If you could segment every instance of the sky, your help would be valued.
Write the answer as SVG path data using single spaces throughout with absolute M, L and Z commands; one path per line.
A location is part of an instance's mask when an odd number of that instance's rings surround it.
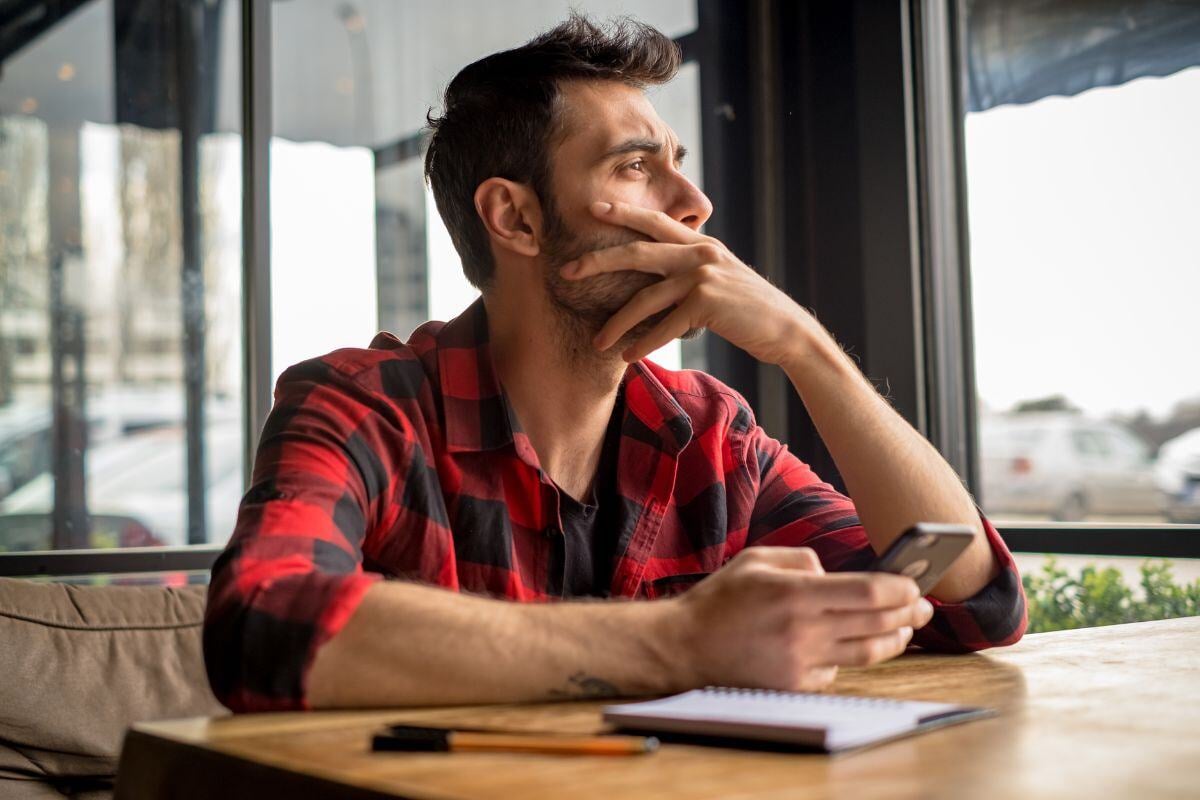
M 375 217 L 375 175 L 372 151 L 358 147 L 339 147 L 321 142 L 296 143 L 273 137 L 270 149 L 272 357 L 272 384 L 288 366 L 341 347 L 367 347 L 378 330 Z
M 1161 418 L 1180 400 L 1200 397 L 1200 67 L 1163 78 L 1144 78 L 1116 87 L 1095 89 L 1071 98 L 1052 97 L 1024 106 L 1004 106 L 966 116 L 965 133 L 977 388 L 986 409 L 1006 410 L 1019 400 L 1061 394 L 1095 417 L 1144 409 Z

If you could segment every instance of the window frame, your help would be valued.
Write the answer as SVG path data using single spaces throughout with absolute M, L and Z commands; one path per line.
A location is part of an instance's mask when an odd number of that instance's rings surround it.
M 271 55 L 270 3 L 238 0 L 240 16 L 240 99 L 242 134 L 242 219 L 243 427 L 243 481 L 249 486 L 254 455 L 263 425 L 272 403 L 270 379 L 270 277 L 269 146 L 271 131 L 270 59 Z M 74 549 L 0 553 L 0 577 L 69 576 L 208 570 L 225 547 L 218 544 L 190 544 L 170 547 L 95 549 Z M 45 23 L 22 32 L 32 38 L 46 31 L 66 15 L 55 13 L 44 19 Z
M 926 380 L 935 410 L 926 430 L 931 442 L 945 455 L 974 492 L 979 488 L 978 417 L 975 405 L 975 381 L 965 160 L 965 90 L 963 85 L 965 42 L 964 5 L 954 0 L 910 0 L 914 20 L 913 49 L 920 79 L 915 86 L 919 107 L 915 132 L 925 157 L 917 185 L 929 248 L 919 267 L 925 276 L 923 304 L 929 310 L 927 346 L 933 351 Z M 996 525 L 1011 550 L 1032 553 L 1163 558 L 1200 558 L 1200 525 L 1030 522 Z
M 776 53 L 778 107 L 787 111 L 782 119 L 755 120 L 760 126 L 777 128 L 781 138 L 773 168 L 785 176 L 778 195 L 761 190 L 771 183 L 759 176 L 755 198 L 742 209 L 777 209 L 789 222 L 786 240 L 758 242 L 759 267 L 820 319 L 869 376 L 888 376 L 874 382 L 896 410 L 933 444 L 977 495 L 980 484 L 964 150 L 962 5 L 955 0 L 915 0 L 785 3 L 762 0 L 748 5 L 749 13 L 769 20 L 750 29 L 777 38 L 775 43 L 752 42 L 752 51 Z M 1200 526 L 1172 524 L 1007 523 L 996 526 L 1014 552 L 1200 559 Z M 767 416 L 762 424 L 835 487 L 846 490 L 835 466 L 792 387 L 763 379 L 772 366 L 742 365 L 758 372 L 759 380 L 739 386 L 737 374 L 716 374 L 741 390 L 758 390 L 755 409 L 787 407 L 783 424 Z M 783 259 L 782 269 L 766 261 L 776 253 Z M 820 117 L 822 130 L 805 122 Z M 814 84 L 814 74 L 832 87 Z M 828 163 L 842 165 L 832 176 Z
M 253 479 L 252 470 L 260 436 L 273 403 L 272 366 L 270 212 L 270 143 L 273 132 L 271 55 L 272 49 L 271 3 L 240 0 L 240 68 L 242 144 L 242 250 L 243 460 L 244 487 L 248 489 Z M 49 550 L 0 553 L 0 577 L 50 577 L 207 570 L 226 547 L 222 544 L 192 544 L 167 547 Z M 710 59 L 718 53 L 699 36 L 704 17 L 712 21 L 718 5 L 700 0 L 696 29 L 676 38 L 685 63 L 697 60 L 701 48 Z M 423 155 L 424 131 L 419 131 L 375 150 L 378 168 Z M 41 25 L 21 31 L 32 38 L 49 29 L 63 15 L 49 15 Z
M 697 0 L 697 28 L 677 39 L 687 61 L 699 61 L 705 186 L 718 209 L 707 229 L 818 316 L 856 358 L 867 375 L 888 375 L 878 385 L 899 413 L 935 445 L 972 491 L 979 486 L 964 157 L 961 6 L 956 0 L 828 1 L 796 4 L 773 0 Z M 269 145 L 271 134 L 271 4 L 241 0 L 241 103 L 243 174 L 243 265 L 244 475 L 248 487 L 258 440 L 272 403 L 271 348 Z M 757 362 L 714 335 L 704 345 L 710 371 L 746 395 L 764 426 L 838 489 L 845 488 L 799 397 L 778 369 Z M 1200 525 L 1003 524 L 999 530 L 1011 549 L 1018 552 L 1182 558 L 1200 558 Z M 51 576 L 208 569 L 224 545 L 193 546 L 0 553 L 0 576 Z M 420 140 L 403 140 L 376 153 L 383 158 L 420 153 Z M 738 155 L 750 151 L 750 169 Z

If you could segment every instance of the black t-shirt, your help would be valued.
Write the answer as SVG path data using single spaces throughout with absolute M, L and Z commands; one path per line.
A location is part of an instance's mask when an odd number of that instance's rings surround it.
M 618 506 L 616 479 L 621 420 L 623 416 L 623 397 L 619 394 L 605 436 L 592 493 L 586 502 L 580 502 L 559 488 L 560 514 L 563 526 L 562 536 L 558 540 L 550 566 L 553 575 L 562 574 L 561 597 L 608 597 L 610 592 L 618 533 L 615 512 Z

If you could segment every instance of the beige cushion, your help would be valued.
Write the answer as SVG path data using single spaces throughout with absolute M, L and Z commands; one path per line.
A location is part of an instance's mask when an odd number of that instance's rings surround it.
M 206 587 L 84 587 L 0 578 L 0 778 L 114 776 L 123 734 L 132 721 L 215 714 L 224 711 L 209 690 L 201 654 L 201 633 Z
M 7 800 L 62 800 L 67 797 L 76 800 L 112 800 L 114 792 L 112 779 L 82 778 L 70 778 L 54 781 L 29 778 L 12 779 L 0 777 L 0 798 Z

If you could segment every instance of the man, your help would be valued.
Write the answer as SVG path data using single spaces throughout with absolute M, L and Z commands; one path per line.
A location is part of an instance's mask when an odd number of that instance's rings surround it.
M 674 45 L 656 30 L 627 20 L 605 29 L 574 16 L 525 46 L 485 58 L 460 72 L 446 90 L 444 116 L 432 120 L 426 173 L 465 270 L 483 297 L 453 321 L 425 323 L 404 343 L 383 332 L 368 349 L 346 349 L 294 366 L 281 376 L 236 530 L 213 571 L 204 641 L 210 679 L 218 697 L 234 710 L 518 701 L 545 698 L 675 692 L 706 683 L 811 690 L 829 684 L 839 666 L 875 663 L 901 653 L 909 642 L 953 652 L 1013 643 L 1025 629 L 1024 600 L 1013 559 L 949 466 L 875 391 L 815 319 L 700 229 L 713 210 L 707 198 L 679 172 L 684 150 L 642 92 L 673 77 L 680 58 Z M 705 328 L 786 371 L 840 470 L 854 501 L 834 490 L 759 427 L 741 395 L 702 372 L 666 370 L 641 358 L 664 343 Z M 925 600 L 909 578 L 860 571 L 903 530 L 920 520 L 969 523 L 977 539 Z

